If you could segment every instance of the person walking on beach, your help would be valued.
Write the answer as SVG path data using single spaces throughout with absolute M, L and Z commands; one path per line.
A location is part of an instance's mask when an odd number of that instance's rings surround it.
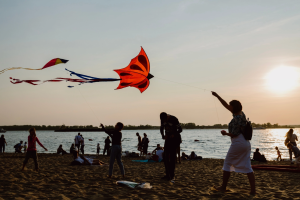
M 142 139 L 138 132 L 137 131 L 136 136 L 138 136 L 138 149 L 137 149 L 140 153 L 140 157 L 142 154 L 142 145 L 143 147 L 142 143 Z
M 161 124 L 160 129 L 160 130 L 162 137 L 165 141 L 164 148 L 164 158 L 165 172 L 166 174 L 162 179 L 170 180 L 172 182 L 176 181 L 175 180 L 175 173 L 176 155 L 176 151 L 180 144 L 180 137 L 181 139 L 180 133 L 182 132 L 182 128 L 177 118 L 164 112 L 163 111 L 160 115 Z M 165 129 L 165 134 L 164 132 Z
M 108 177 L 110 178 L 112 177 L 113 167 L 115 160 L 116 159 L 120 169 L 123 178 L 125 177 L 125 173 L 124 168 L 122 161 L 122 151 L 121 144 L 122 134 L 121 130 L 123 129 L 123 124 L 120 122 L 119 122 L 115 125 L 115 129 L 111 131 L 107 131 L 103 125 L 104 124 L 100 124 L 102 128 L 112 139 L 112 145 L 110 154 L 109 173 Z
M 288 143 L 290 143 L 297 147 L 297 145 L 296 141 L 298 141 L 297 135 L 293 133 L 295 132 L 293 131 L 295 130 L 291 129 L 286 133 L 286 137 L 285 135 L 286 138 L 285 143 L 286 147 Z M 292 152 L 293 152 L 290 147 L 289 149 L 288 147 L 290 159 L 291 164 L 295 164 L 292 161 Z
M 236 100 L 232 100 L 228 105 L 226 101 L 224 101 L 217 93 L 213 92 L 212 93 L 213 96 L 217 97 L 221 104 L 233 114 L 233 118 L 229 124 L 228 129 L 228 134 L 225 130 L 221 131 L 222 136 L 226 136 L 226 135 L 231 137 L 231 145 L 228 152 L 223 165 L 223 184 L 219 187 L 214 187 L 219 191 L 226 191 L 227 184 L 230 177 L 230 173 L 233 171 L 241 173 L 246 173 L 250 182 L 251 190 L 250 194 L 255 195 L 256 191 L 255 186 L 255 177 L 251 165 L 250 155 L 251 153 L 251 145 L 249 141 L 245 139 L 242 133 L 247 123 L 246 117 L 242 110 L 242 104 Z
M 147 155 L 148 151 L 147 153 L 148 148 L 149 140 L 147 137 L 147 135 L 148 134 L 144 133 L 144 138 L 142 139 L 143 149 L 143 155 Z
M 84 145 L 85 147 L 84 139 L 82 135 L 80 135 L 81 137 L 81 151 L 84 156 Z
M 24 162 L 23 163 L 22 171 L 23 171 L 29 159 L 29 158 L 33 158 L 35 163 L 35 170 L 37 171 L 39 170 L 38 163 L 37 151 L 36 146 L 36 141 L 43 149 L 44 147 L 45 151 L 48 151 L 41 143 L 37 137 L 35 128 L 30 128 L 29 131 L 30 135 L 28 137 L 28 147 Z
M 80 133 L 78 133 L 77 137 L 76 135 L 74 140 L 75 142 L 75 147 L 77 147 L 79 153 L 80 148 L 80 144 L 82 139 L 80 135 Z
M 105 144 L 103 152 L 103 155 L 105 155 L 106 150 L 107 152 L 108 157 L 110 154 L 110 144 L 111 142 L 108 135 L 107 138 L 105 140 Z
M 278 147 L 276 145 L 275 149 L 277 152 L 278 157 L 277 158 L 277 162 L 278 160 L 281 161 L 282 161 L 281 154 L 281 153 Z M 281 160 L 279 160 L 279 159 L 280 159 Z
M 3 134 L 2 133 L 0 140 L 0 153 L 5 153 L 5 144 L 7 147 L 7 144 Z

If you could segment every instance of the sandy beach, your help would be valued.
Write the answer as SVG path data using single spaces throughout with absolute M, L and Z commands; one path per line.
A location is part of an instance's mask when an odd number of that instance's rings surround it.
M 212 189 L 212 185 L 219 185 L 221 182 L 223 160 L 219 159 L 206 159 L 195 161 L 184 161 L 176 166 L 176 181 L 174 184 L 160 179 L 164 174 L 164 167 L 163 163 L 137 163 L 131 162 L 135 158 L 123 157 L 123 162 L 125 166 L 126 176 L 125 180 L 136 182 L 148 182 L 154 187 L 151 189 L 132 189 L 128 187 L 120 186 L 116 185 L 116 181 L 122 180 L 119 169 L 115 162 L 113 178 L 107 178 L 108 170 L 108 166 L 70 166 L 70 162 L 73 160 L 71 155 L 39 154 L 40 173 L 34 171 L 33 159 L 28 162 L 26 170 L 22 172 L 21 168 L 24 158 L 24 154 L 13 154 L 9 153 L 0 155 L 0 199 L 189 199 L 286 199 L 294 199 L 300 197 L 299 184 L 300 173 L 265 171 L 255 171 L 257 190 L 257 194 L 255 197 L 248 195 L 250 189 L 247 176 L 243 174 L 233 173 L 228 185 L 229 192 L 225 193 L 217 192 Z M 108 164 L 109 157 L 105 156 L 96 156 Z M 269 162 L 266 164 L 290 164 L 287 162 Z

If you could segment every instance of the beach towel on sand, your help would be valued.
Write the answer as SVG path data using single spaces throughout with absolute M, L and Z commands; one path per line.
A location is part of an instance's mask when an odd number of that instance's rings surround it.
M 160 162 L 163 160 L 153 161 L 155 160 L 150 160 L 146 159 L 148 160 L 132 160 L 132 162 L 136 162 L 149 163 L 150 162 L 151 163 Z

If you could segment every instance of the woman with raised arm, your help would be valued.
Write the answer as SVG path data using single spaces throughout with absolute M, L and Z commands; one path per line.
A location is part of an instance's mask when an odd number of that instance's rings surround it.
M 212 95 L 218 98 L 222 105 L 233 114 L 233 118 L 229 124 L 228 129 L 229 132 L 222 130 L 221 133 L 224 136 L 231 136 L 231 145 L 228 152 L 223 165 L 223 181 L 222 186 L 214 188 L 220 191 L 226 191 L 227 184 L 230 177 L 230 173 L 233 171 L 241 173 L 246 173 L 250 182 L 251 190 L 250 194 L 255 195 L 256 192 L 255 187 L 255 177 L 251 165 L 250 155 L 251 153 L 251 145 L 249 141 L 245 139 L 242 133 L 247 123 L 246 117 L 242 110 L 242 106 L 240 102 L 236 100 L 232 100 L 229 104 L 225 101 L 216 93 L 212 91 Z

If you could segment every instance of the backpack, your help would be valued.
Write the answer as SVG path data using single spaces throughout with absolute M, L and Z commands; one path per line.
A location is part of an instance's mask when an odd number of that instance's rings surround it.
M 19 146 L 19 143 L 18 143 L 13 147 L 16 148 Z
M 247 140 L 251 140 L 252 138 L 253 130 L 252 125 L 250 120 L 249 122 L 249 117 L 246 123 L 246 127 L 245 125 L 243 132 L 242 133 L 245 139 Z

